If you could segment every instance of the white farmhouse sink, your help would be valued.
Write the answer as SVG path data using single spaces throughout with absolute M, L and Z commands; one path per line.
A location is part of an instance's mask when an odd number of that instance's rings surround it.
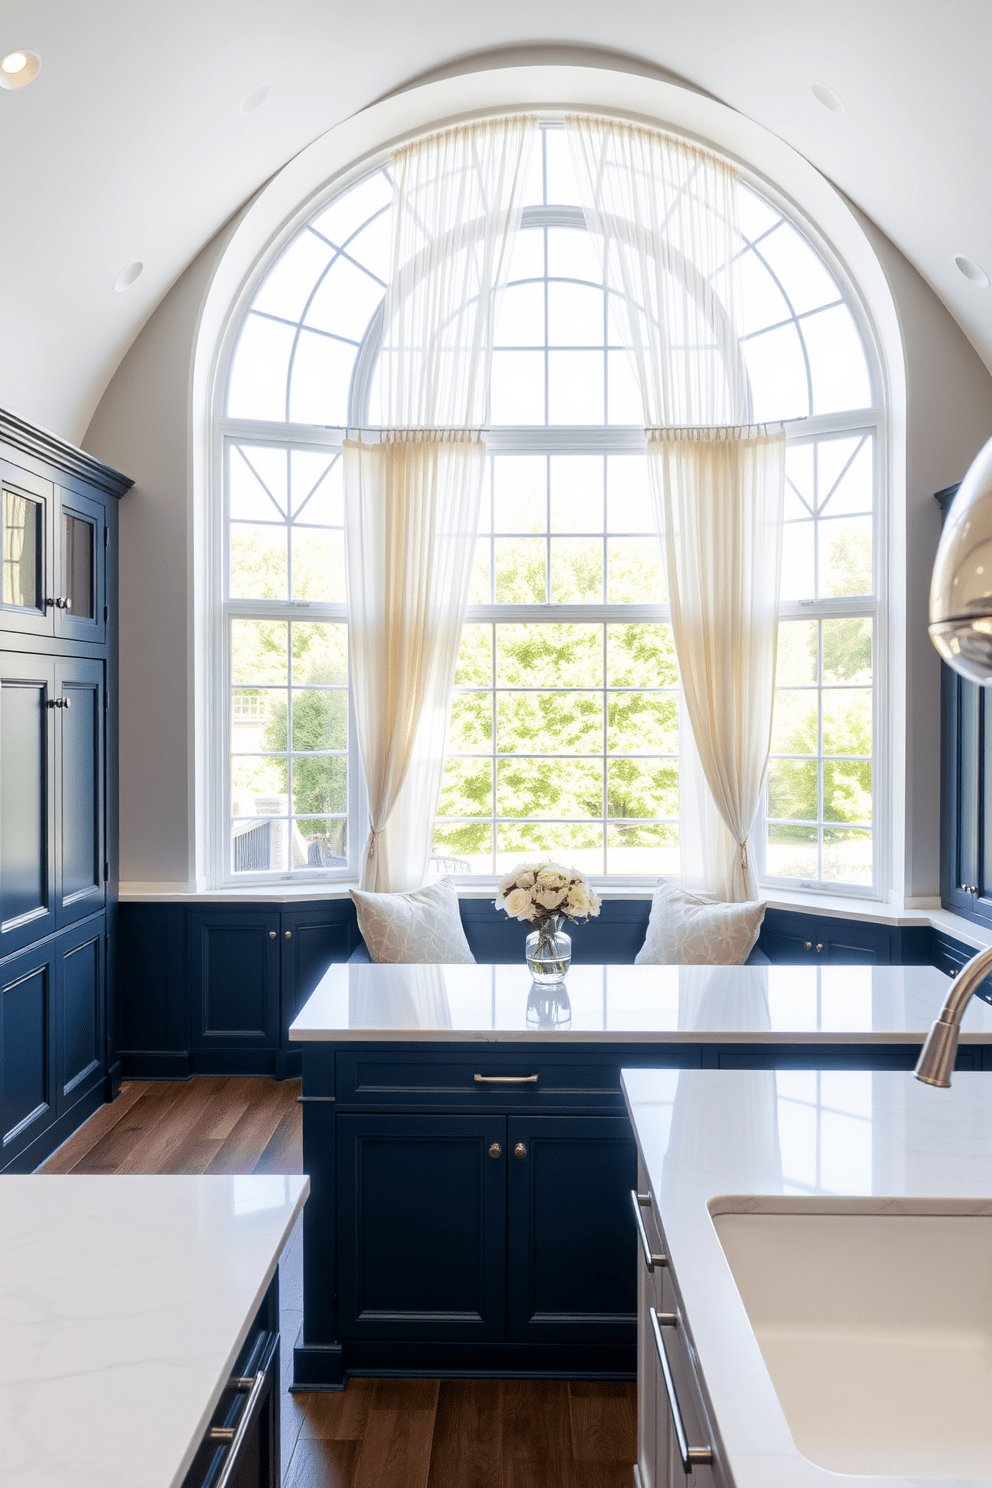
M 814 1200 L 790 1202 L 788 1212 L 740 1212 L 740 1200 L 722 1199 L 709 1205 L 716 1230 L 798 1450 L 813 1463 L 837 1473 L 992 1479 L 992 1215 L 965 1212 L 989 1205 L 934 1202 L 923 1212 L 871 1212 L 843 1213 Z

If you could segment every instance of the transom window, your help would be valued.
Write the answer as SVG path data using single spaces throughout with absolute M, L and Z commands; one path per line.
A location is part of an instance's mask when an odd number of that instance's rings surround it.
M 434 853 L 446 870 L 488 876 L 538 852 L 561 855 L 595 873 L 628 877 L 680 871 L 680 733 L 678 675 L 646 467 L 641 401 L 574 183 L 564 129 L 550 121 L 540 129 L 494 334 L 487 476 L 473 576 L 452 703 Z M 223 616 L 228 638 L 225 805 L 218 823 L 219 875 L 345 873 L 362 837 L 359 770 L 348 721 L 340 452 L 345 429 L 377 424 L 373 379 L 389 254 L 392 187 L 387 164 L 328 199 L 273 259 L 243 315 L 229 366 L 222 415 L 227 540 Z M 743 344 L 754 421 L 790 419 L 776 710 L 762 840 L 764 879 L 864 892 L 876 882 L 877 547 L 880 407 L 855 301 L 809 238 L 751 181 L 738 185 L 745 317 Z

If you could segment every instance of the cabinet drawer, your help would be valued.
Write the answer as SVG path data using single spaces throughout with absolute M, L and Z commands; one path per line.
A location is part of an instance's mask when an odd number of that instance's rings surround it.
M 418 1054 L 338 1051 L 335 1082 L 338 1102 L 380 1105 L 475 1105 L 482 1109 L 510 1105 L 536 1108 L 553 1102 L 576 1104 L 590 1102 L 622 1105 L 618 1062 L 585 1058 L 550 1060 L 543 1054 L 510 1049 L 503 1053 Z

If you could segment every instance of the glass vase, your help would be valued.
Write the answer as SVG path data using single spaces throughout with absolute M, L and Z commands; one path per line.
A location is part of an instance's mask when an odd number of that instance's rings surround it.
M 569 968 L 571 959 L 571 938 L 562 928 L 563 916 L 551 916 L 527 936 L 525 947 L 526 960 L 534 982 L 540 985 L 559 983 L 563 980 Z

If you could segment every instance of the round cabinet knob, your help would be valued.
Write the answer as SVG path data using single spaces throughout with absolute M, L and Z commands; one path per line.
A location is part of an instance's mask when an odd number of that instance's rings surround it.
M 499 1142 L 493 1142 L 489 1148 L 489 1156 L 493 1159 L 497 1159 L 501 1157 L 502 1153 L 502 1149 Z
M 270 939 L 276 939 L 278 934 L 274 930 L 270 930 L 268 933 Z
M 817 953 L 821 953 L 824 949 L 823 943 L 817 943 L 815 948 Z
M 71 598 L 67 596 L 63 598 L 62 604 L 64 609 L 68 611 L 72 610 L 72 603 Z
M 292 931 L 288 930 L 284 932 L 284 938 L 288 939 L 292 939 Z
M 806 950 L 812 949 L 812 942 L 807 939 L 804 944 Z
M 514 1157 L 519 1160 L 525 1159 L 527 1155 L 527 1151 L 524 1143 L 519 1142 L 514 1145 Z

